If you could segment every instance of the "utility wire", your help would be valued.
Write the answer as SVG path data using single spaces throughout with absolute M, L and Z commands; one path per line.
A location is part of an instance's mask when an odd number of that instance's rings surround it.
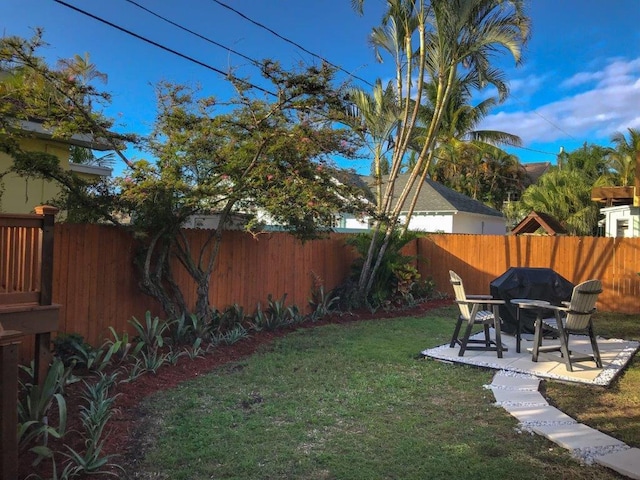
M 358 80 L 359 80 L 372 87 L 374 86 L 372 83 L 331 62 L 325 58 L 317 54 L 310 51 L 298 43 L 282 35 L 261 23 L 249 17 L 238 10 L 219 0 L 211 0 L 222 7 L 231 11 L 253 24 L 267 31 L 273 35 L 290 44 L 310 55 L 321 60 L 329 65 Z
M 201 39 L 241 57 L 249 61 L 255 65 L 259 65 L 260 62 L 229 47 L 202 35 L 179 24 L 147 8 L 132 0 L 124 0 L 127 2 L 166 22 Z
M 55 2 L 80 13 L 127 34 L 170 53 L 171 53 L 191 62 L 222 75 L 228 77 L 227 73 L 217 68 L 196 59 L 190 56 L 177 51 L 129 30 L 79 8 L 69 4 L 62 0 L 54 0 Z M 276 94 L 270 91 L 245 80 L 237 79 L 236 80 L 250 87 L 277 98 Z
M 55 2 L 136 38 L 152 45 L 219 74 L 228 77 L 227 73 L 206 63 L 154 41 L 68 3 L 62 0 L 54 0 Z M 233 53 L 257 66 L 260 62 L 231 48 L 202 35 L 164 17 L 139 4 L 133 0 L 124 0 L 127 2 L 176 27 L 210 43 Z M 260 23 L 253 20 L 232 7 L 218 0 L 212 0 L 219 5 L 232 11 L 248 21 L 268 31 L 274 35 L 334 67 L 372 86 L 369 82 L 336 65 L 289 39 Z M 578 139 L 555 124 L 534 109 L 533 113 L 569 137 L 577 141 Z M 240 82 L 274 97 L 278 97 L 275 93 L 242 79 L 236 79 Z M 511 145 L 511 147 L 551 156 L 556 156 L 558 154 L 524 147 Z M 522 100 L 512 94 L 520 104 L 525 104 Z

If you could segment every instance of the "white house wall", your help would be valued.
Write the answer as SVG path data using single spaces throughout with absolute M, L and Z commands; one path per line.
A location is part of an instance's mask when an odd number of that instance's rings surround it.
M 605 215 L 605 237 L 640 237 L 640 208 L 629 205 L 622 205 L 619 206 L 603 208 L 599 211 Z
M 506 235 L 506 223 L 505 219 L 501 217 L 472 214 L 462 212 L 454 213 L 452 212 L 443 214 L 437 214 L 415 213 L 412 218 L 409 225 L 409 229 L 413 231 L 421 231 L 435 233 L 482 234 L 493 235 Z M 369 228 L 368 223 L 368 219 L 357 219 L 350 215 L 343 215 L 339 223 L 340 230 L 344 229 L 349 231 L 356 230 L 366 230 Z M 403 222 L 406 217 L 401 216 L 400 221 Z
M 434 232 L 449 233 L 455 233 L 454 226 L 453 213 L 439 214 L 431 214 L 415 213 L 412 217 L 409 223 L 409 230 L 436 233 Z M 403 216 L 399 219 L 403 225 L 407 216 Z
M 479 215 L 460 212 L 453 217 L 453 232 L 461 234 L 473 234 L 496 235 L 506 235 L 506 221 L 504 217 Z

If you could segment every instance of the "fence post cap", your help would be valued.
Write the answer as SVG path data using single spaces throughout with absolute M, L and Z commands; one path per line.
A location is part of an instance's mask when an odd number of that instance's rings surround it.
M 34 211 L 39 215 L 54 215 L 58 213 L 59 209 L 55 207 L 47 205 L 42 205 L 34 207 Z

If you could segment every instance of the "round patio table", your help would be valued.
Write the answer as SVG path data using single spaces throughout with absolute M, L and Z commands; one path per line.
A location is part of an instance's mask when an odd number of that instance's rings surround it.
M 516 318 L 517 322 L 516 335 L 516 352 L 521 353 L 521 318 L 520 311 L 523 309 L 530 309 L 535 310 L 537 323 L 541 320 L 541 313 L 546 307 L 552 304 L 550 302 L 543 300 L 519 298 L 509 300 L 511 303 L 517 306 L 517 313 Z

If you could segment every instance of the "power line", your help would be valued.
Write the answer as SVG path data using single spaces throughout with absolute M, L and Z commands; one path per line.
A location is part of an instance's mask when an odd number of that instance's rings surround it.
M 55 2 L 109 26 L 163 50 L 173 54 L 221 75 L 228 77 L 227 73 L 206 63 L 168 47 L 122 27 L 70 4 L 69 4 L 62 0 L 54 0 Z M 266 89 L 244 80 L 238 78 L 237 81 L 262 92 L 277 98 L 276 94 Z
M 254 65 L 258 65 L 261 63 L 254 59 L 235 50 L 227 46 L 222 44 L 202 35 L 179 24 L 147 8 L 132 0 L 124 0 L 127 2 L 166 22 L 201 39 L 241 57 L 249 61 Z
M 508 147 L 511 148 L 515 148 L 530 151 L 536 153 L 544 154 L 547 155 L 556 156 L 559 154 L 555 153 L 538 150 L 522 146 L 509 145 Z
M 253 24 L 267 31 L 273 35 L 290 44 L 310 55 L 321 60 L 331 66 L 345 73 L 354 78 L 359 80 L 372 87 L 374 86 L 372 83 L 331 62 L 325 58 L 317 54 L 310 51 L 298 43 L 282 35 L 263 24 L 249 17 L 238 10 L 219 0 L 211 0 L 224 8 L 225 8 L 231 11 Z
M 532 113 L 538 116 L 545 121 L 550 125 L 567 136 L 576 141 L 580 141 L 578 139 L 550 120 L 535 110 L 532 110 Z M 511 93 L 511 96 L 515 98 L 516 101 L 522 105 L 528 105 L 515 94 Z M 544 153 L 543 151 L 539 153 Z

